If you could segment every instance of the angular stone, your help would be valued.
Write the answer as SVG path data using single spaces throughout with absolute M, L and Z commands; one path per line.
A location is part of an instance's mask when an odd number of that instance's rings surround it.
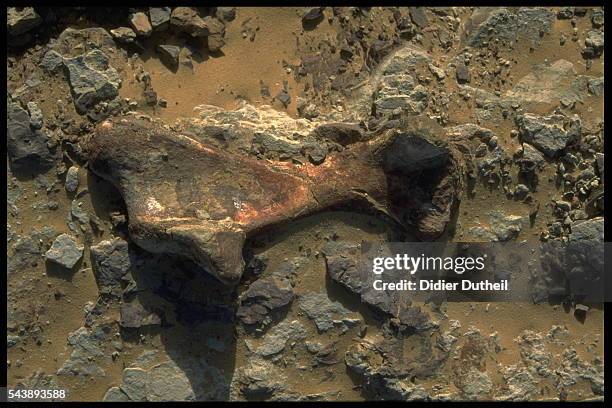
M 150 36 L 153 30 L 150 22 L 148 16 L 142 12 L 138 12 L 131 15 L 129 19 L 131 25 L 137 35 L 146 37 Z
M 252 283 L 246 291 L 241 296 L 240 306 L 237 311 L 236 315 L 243 323 L 248 325 L 262 323 L 267 316 L 272 312 L 286 306 L 292 301 L 294 296 L 292 287 L 288 282 L 270 277 L 259 279 Z
M 127 242 L 120 238 L 114 238 L 116 239 L 103 241 L 96 245 L 90 248 L 92 261 L 92 266 L 97 278 L 98 284 L 102 289 L 108 290 L 120 287 L 121 278 L 127 273 L 131 266 L 130 256 Z
M 84 114 L 92 107 L 99 102 L 113 99 L 118 96 L 118 90 L 121 85 L 121 78 L 117 71 L 109 65 L 109 61 L 108 56 L 99 50 L 93 50 L 86 54 L 71 58 L 64 58 L 64 65 L 68 72 L 71 89 L 74 95 L 74 104 L 80 114 Z
M 46 259 L 62 266 L 71 270 L 82 257 L 84 248 L 83 244 L 79 246 L 74 238 L 67 234 L 62 234 L 56 238 L 51 247 L 45 254 Z
M 224 22 L 229 22 L 234 20 L 236 16 L 236 8 L 234 7 L 217 7 L 215 12 L 215 16 L 220 20 Z
M 158 55 L 159 53 L 160 58 L 169 68 L 174 70 L 178 68 L 179 56 L 181 49 L 179 46 L 169 45 L 163 45 L 161 44 L 157 46 Z
M 154 31 L 162 31 L 168 28 L 170 22 L 171 14 L 171 7 L 149 7 L 149 16 L 152 27 Z
M 110 30 L 111 35 L 119 42 L 126 43 L 133 43 L 137 36 L 135 32 L 131 28 L 125 27 L 120 27 L 115 29 Z
M 328 158 L 321 166 L 258 160 L 217 149 L 213 145 L 203 144 L 192 137 L 165 129 L 154 123 L 134 118 L 109 120 L 100 124 L 87 146 L 90 169 L 114 184 L 122 194 L 128 208 L 131 238 L 142 248 L 155 253 L 174 253 L 189 257 L 225 283 L 236 284 L 243 271 L 242 246 L 246 236 L 270 225 L 281 223 L 328 207 L 346 204 L 356 200 L 363 202 L 386 214 L 394 213 L 398 222 L 415 225 L 427 238 L 441 234 L 462 187 L 461 180 L 463 170 L 456 170 L 462 158 L 446 161 L 438 167 L 431 161 L 424 164 L 428 169 L 441 171 L 443 177 L 433 181 L 414 179 L 422 193 L 419 200 L 404 199 L 402 206 L 391 206 L 401 192 L 410 197 L 411 163 L 392 164 L 390 174 L 385 173 L 386 151 L 393 151 L 407 134 L 391 130 L 374 141 L 356 143 Z M 407 217 L 412 205 L 428 207 L 421 218 Z M 387 190 L 390 178 L 397 185 L 392 194 Z M 428 201 L 434 196 L 438 197 L 434 209 Z M 455 155 L 454 149 L 445 154 Z
M 207 24 L 199 15 L 195 8 L 187 7 L 176 7 L 172 12 L 170 22 L 171 25 L 177 30 L 185 32 L 195 37 L 203 37 L 208 36 L 209 32 Z
M 147 310 L 137 298 L 129 302 L 123 302 L 120 307 L 120 324 L 122 327 L 137 328 L 144 326 L 161 325 L 161 319 L 159 315 L 153 311 Z
M 577 140 L 581 134 L 581 122 L 577 115 L 571 118 L 556 114 L 544 117 L 542 117 L 529 113 L 517 117 L 517 123 L 520 134 L 523 140 L 531 144 L 541 151 L 549 157 L 556 157 L 566 146 L 571 141 Z
M 31 118 L 27 111 L 20 106 L 19 103 L 7 97 L 7 151 L 10 165 L 12 170 L 18 172 L 42 172 L 47 170 L 53 166 L 58 156 L 57 152 L 52 152 L 48 146 L 49 138 L 45 133 L 38 129 L 31 128 Z

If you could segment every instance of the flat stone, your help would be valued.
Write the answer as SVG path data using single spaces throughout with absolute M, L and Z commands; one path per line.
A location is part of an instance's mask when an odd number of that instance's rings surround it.
M 196 398 L 189 379 L 185 374 L 174 362 L 168 361 L 154 366 L 149 372 L 146 387 L 147 400 L 155 402 L 166 401 L 191 401 Z
M 91 253 L 92 265 L 94 271 L 99 285 L 103 290 L 109 290 L 113 288 L 120 288 L 121 278 L 130 270 L 131 264 L 130 255 L 128 249 L 128 245 L 126 241 L 120 238 L 116 238 L 111 240 L 105 240 L 90 248 Z
M 74 238 L 67 234 L 62 234 L 56 238 L 51 247 L 45 254 L 46 259 L 62 266 L 68 269 L 72 269 L 82 257 L 84 248 L 84 246 L 78 244 Z
M 149 16 L 151 25 L 154 31 L 163 31 L 167 29 L 169 25 L 171 16 L 171 7 L 149 7 Z

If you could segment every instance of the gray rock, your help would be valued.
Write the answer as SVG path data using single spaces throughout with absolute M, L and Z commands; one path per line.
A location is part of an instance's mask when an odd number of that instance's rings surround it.
M 71 58 L 64 58 L 64 65 L 68 72 L 71 89 L 74 95 L 74 104 L 80 114 L 84 114 L 96 104 L 102 101 L 111 100 L 118 96 L 118 91 L 121 85 L 121 77 L 115 69 L 109 65 L 109 61 L 108 56 L 99 50 L 93 50 L 86 54 Z
M 125 27 L 120 27 L 115 29 L 110 30 L 111 35 L 119 42 L 124 43 L 130 43 L 134 42 L 137 36 L 135 32 L 131 28 Z
M 79 168 L 76 166 L 71 166 L 68 170 L 66 176 L 65 183 L 65 187 L 66 191 L 72 193 L 76 192 L 79 184 L 78 173 L 79 175 Z
M 555 15 L 550 11 L 544 8 L 538 7 L 523 7 L 514 13 L 504 8 L 477 8 L 471 18 L 467 28 L 467 42 L 470 46 L 479 48 L 488 46 L 490 42 L 496 39 L 506 42 L 512 42 L 517 40 L 519 35 L 534 41 L 540 39 L 540 33 L 546 33 L 550 31 Z
M 144 326 L 161 325 L 161 318 L 156 312 L 148 310 L 142 305 L 138 298 L 136 298 L 129 302 L 123 302 L 120 307 L 120 320 L 119 324 L 123 327 L 134 328 L 138 328 Z
M 481 371 L 475 368 L 471 368 L 467 373 L 463 381 L 461 382 L 463 386 L 461 390 L 465 398 L 472 399 L 481 398 L 488 395 L 493 387 L 493 383 L 486 372 L 487 371 Z
M 503 368 L 503 378 L 509 391 L 496 399 L 503 400 L 516 401 L 531 400 L 537 391 L 538 382 L 530 372 L 524 368 L 519 368 L 516 364 Z
M 281 353 L 285 348 L 288 342 L 293 342 L 305 339 L 307 336 L 307 332 L 303 325 L 297 320 L 291 321 L 283 321 L 271 329 L 262 339 L 262 344 L 255 348 L 247 339 L 247 347 L 256 354 L 263 357 L 270 357 Z
M 97 278 L 98 284 L 103 292 L 107 292 L 116 289 L 120 289 L 120 283 L 123 276 L 129 271 L 131 266 L 130 255 L 128 249 L 128 243 L 124 240 L 120 238 L 114 238 L 116 239 L 103 241 L 96 245 L 91 247 L 91 252 L 92 266 Z
M 236 8 L 234 7 L 217 7 L 215 13 L 216 17 L 220 20 L 224 22 L 229 22 L 234 20 L 236 16 Z
M 83 254 L 84 246 L 82 245 L 78 245 L 74 238 L 67 234 L 62 234 L 56 238 L 51 247 L 45 254 L 46 259 L 64 267 L 64 268 L 71 269 L 81 260 Z
M 248 360 L 248 364 L 237 369 L 232 381 L 231 389 L 232 391 L 232 401 L 242 397 L 248 399 L 265 399 L 280 393 L 286 389 L 286 381 L 279 369 L 270 362 L 260 358 L 253 358 Z
M 140 368 L 127 368 L 123 370 L 122 381 L 120 389 L 127 397 L 130 401 L 145 401 L 147 396 L 148 372 Z
M 531 144 L 541 151 L 549 157 L 556 157 L 566 146 L 571 141 L 577 140 L 581 134 L 581 122 L 576 114 L 571 118 L 556 114 L 544 117 L 538 116 L 530 113 L 526 113 L 517 117 L 517 123 L 520 134 L 523 140 Z
M 37 27 L 42 23 L 42 19 L 34 9 L 33 7 L 7 7 L 7 31 L 12 36 L 19 36 Z
M 7 101 L 7 151 L 12 172 L 43 172 L 53 167 L 55 161 L 59 156 L 57 152 L 52 152 L 48 146 L 49 138 L 44 132 L 31 126 L 31 118 L 27 111 L 22 108 L 18 103 L 9 98 Z
M 350 323 L 348 317 L 351 312 L 339 303 L 331 301 L 328 297 L 326 293 L 322 292 L 318 293 L 311 292 L 300 296 L 299 301 L 300 310 L 304 312 L 308 318 L 312 319 L 320 332 L 324 332 L 334 327 L 336 324 L 342 326 L 345 331 Z
M 105 402 L 126 402 L 130 401 L 130 400 L 126 394 L 118 387 L 112 387 L 108 389 L 103 398 L 104 403 Z
M 163 31 L 167 29 L 169 25 L 171 16 L 171 7 L 149 7 L 149 16 L 152 27 L 154 31 Z
M 267 158 L 275 159 L 286 160 L 292 157 L 300 155 L 301 146 L 297 143 L 293 143 L 284 139 L 279 138 L 268 133 L 260 132 L 256 132 L 252 142 L 252 151 L 263 155 Z
M 146 389 L 147 400 L 155 402 L 166 401 L 191 401 L 195 399 L 195 395 L 188 377 L 185 374 L 174 362 L 169 361 L 157 365 L 150 369 L 147 380 Z
M 263 323 L 269 317 L 271 313 L 285 307 L 290 304 L 294 296 L 293 289 L 288 281 L 276 279 L 271 277 L 255 280 L 241 296 L 240 305 L 237 311 L 237 317 L 245 324 L 249 325 Z
M 9 335 L 7 335 L 7 348 L 10 348 L 14 346 L 19 342 L 20 338 L 19 336 Z
M 44 55 L 41 61 L 40 66 L 46 70 L 51 73 L 59 71 L 63 67 L 64 63 L 64 58 L 57 51 L 51 50 Z
M 32 101 L 27 103 L 27 108 L 29 112 L 30 116 L 30 125 L 33 129 L 37 130 L 43 128 L 43 116 L 42 112 L 38 106 L 35 102 Z
M 68 343 L 73 347 L 73 351 L 69 358 L 66 360 L 57 372 L 57 375 L 65 375 L 91 377 L 94 376 L 104 376 L 105 372 L 95 361 L 105 356 L 102 346 L 108 339 L 108 332 L 103 328 L 98 326 L 90 330 L 84 327 L 79 328 L 68 336 Z
M 179 56 L 181 49 L 179 46 L 169 45 L 161 45 L 161 44 L 157 46 L 157 50 L 161 60 L 171 69 L 174 70 L 178 68 L 179 60 Z
M 481 226 L 475 226 L 470 229 L 470 233 L 476 237 L 489 241 L 507 241 L 516 238 L 528 220 L 525 216 L 512 215 L 508 215 L 501 211 L 492 211 L 488 213 L 489 217 L 489 226 L 485 227 Z
M 146 37 L 150 36 L 154 28 L 152 27 L 148 17 L 145 13 L 141 12 L 136 12 L 138 13 L 131 14 L 129 18 L 130 23 L 135 32 L 138 36 L 142 36 Z
M 456 78 L 458 83 L 461 84 L 469 83 L 471 79 L 471 76 L 469 70 L 466 65 L 461 63 L 457 65 L 456 70 Z
M 601 78 L 597 78 L 589 79 L 589 80 L 587 85 L 589 93 L 590 93 L 595 96 L 602 96 L 604 91 L 604 81 L 603 77 L 599 77 Z
M 603 31 L 597 30 L 590 30 L 587 34 L 585 41 L 585 48 L 583 51 L 583 56 L 586 58 L 592 58 L 599 57 L 603 53 L 604 47 L 604 35 Z
M 427 16 L 423 7 L 409 7 L 409 13 L 412 21 L 417 27 L 422 28 L 426 27 L 429 23 Z

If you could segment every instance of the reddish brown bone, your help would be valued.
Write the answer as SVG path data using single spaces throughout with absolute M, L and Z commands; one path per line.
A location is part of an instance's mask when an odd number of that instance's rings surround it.
M 113 183 L 123 196 L 128 210 L 130 236 L 144 249 L 157 253 L 173 253 L 185 255 L 196 261 L 225 283 L 234 284 L 239 281 L 243 268 L 242 249 L 245 238 L 263 227 L 283 222 L 356 199 L 366 200 L 378 209 L 397 219 L 397 203 L 390 207 L 388 196 L 390 185 L 382 161 L 391 138 L 388 134 L 372 141 L 356 143 L 348 148 L 327 157 L 323 164 L 317 166 L 309 164 L 298 165 L 287 162 L 274 162 L 226 152 L 144 120 L 131 118 L 109 120 L 100 124 L 88 147 L 90 169 Z

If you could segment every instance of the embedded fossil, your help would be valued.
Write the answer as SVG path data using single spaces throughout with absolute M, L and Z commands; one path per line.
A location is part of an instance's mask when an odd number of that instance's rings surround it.
M 353 143 L 330 155 L 319 165 L 259 160 L 252 156 L 230 153 L 143 119 L 130 118 L 109 120 L 100 124 L 88 144 L 89 168 L 115 185 L 125 200 L 128 212 L 130 235 L 137 244 L 150 252 L 179 254 L 192 259 L 228 285 L 239 282 L 244 265 L 242 250 L 245 239 L 266 227 L 329 208 L 360 202 L 388 216 L 403 226 L 415 225 L 418 237 L 431 240 L 442 234 L 462 188 L 461 171 L 454 149 L 447 144 L 433 143 L 422 132 L 387 130 L 367 141 Z

